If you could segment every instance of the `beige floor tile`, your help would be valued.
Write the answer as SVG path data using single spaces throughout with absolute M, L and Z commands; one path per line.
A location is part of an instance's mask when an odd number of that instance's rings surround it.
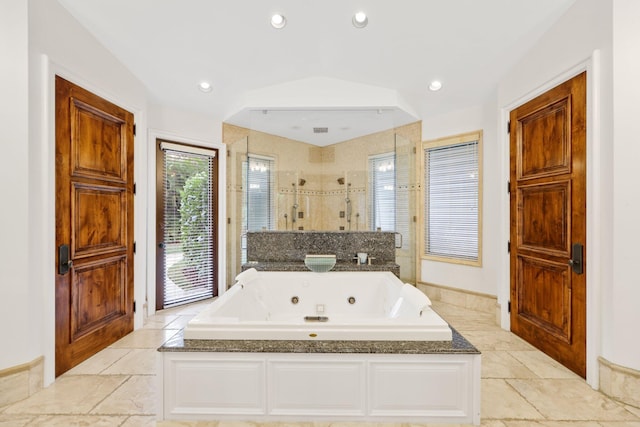
M 537 378 L 537 376 L 524 364 L 510 355 L 509 352 L 503 351 L 482 351 L 482 361 L 481 365 L 482 371 L 482 378 Z
M 102 416 L 80 415 L 70 415 L 66 416 L 56 415 L 44 415 L 36 418 L 29 426 L 40 427 L 68 427 L 72 426 L 76 427 L 107 427 L 120 426 L 127 416 Z
M 29 396 L 29 371 L 24 371 L 1 377 L 0 378 L 0 408 L 25 398 Z
M 156 357 L 157 353 L 156 349 L 130 349 L 126 355 L 114 363 L 101 373 L 105 375 L 119 374 L 132 375 L 155 375 L 156 371 Z
M 156 315 L 148 317 L 144 322 L 143 328 L 148 329 L 162 329 L 175 320 L 179 316 L 175 314 L 166 314 L 164 315 Z
M 583 420 L 587 421 L 602 420 L 610 421 L 623 420 L 636 420 L 634 416 L 620 405 L 602 394 L 592 389 L 581 379 L 510 379 L 505 380 L 521 394 L 524 398 L 538 409 L 549 420 Z
M 497 420 L 481 420 L 481 427 L 506 427 L 505 423 L 501 421 Z
M 625 409 L 626 409 L 630 412 L 638 417 L 639 420 L 640 418 L 640 408 L 635 407 L 628 405 L 624 405 Z
M 181 315 L 177 316 L 177 318 L 166 326 L 167 329 L 183 329 L 187 324 L 195 315 Z
M 504 380 L 500 379 L 483 379 L 481 386 L 481 419 L 525 419 L 529 420 L 544 419 L 542 415 Z
M 100 352 L 63 374 L 66 376 L 71 375 L 92 375 L 99 374 L 126 355 L 132 350 L 128 349 L 120 349 L 106 348 Z
M 624 421 L 620 422 L 614 421 L 600 421 L 600 426 L 603 427 L 640 427 L 640 421 Z
M 218 421 L 178 421 L 173 420 L 169 421 L 157 421 L 157 427 L 218 427 Z M 244 427 L 256 427 L 255 423 Z
M 142 415 L 154 415 L 156 412 L 156 380 L 155 376 L 145 376 L 135 375 L 131 377 L 112 393 L 91 410 L 91 414 L 119 414 Z
M 156 313 L 162 315 L 168 314 L 177 315 L 196 315 L 212 302 L 216 299 L 214 298 L 205 300 L 182 306 L 166 309 Z
M 530 421 L 505 421 L 506 427 L 600 427 L 600 423 L 593 421 L 592 422 L 586 421 L 536 421 L 538 422 Z
M 178 330 L 168 329 L 157 330 L 153 329 L 139 329 L 129 334 L 110 346 L 109 348 L 158 348 L 165 342 L 174 335 L 179 332 Z
M 156 419 L 156 415 L 152 416 L 131 416 L 119 427 L 155 427 L 157 424 Z
M 126 376 L 62 376 L 57 379 L 54 384 L 24 400 L 10 406 L 5 410 L 5 414 L 86 414 L 97 404 L 119 387 L 127 378 Z
M 575 379 L 579 378 L 578 376 L 567 368 L 560 364 L 550 357 L 538 350 L 533 350 L 531 351 L 510 351 L 509 353 L 515 358 L 524 364 L 538 376 L 541 378 L 558 378 Z
M 464 331 L 463 334 L 469 341 L 481 351 L 505 351 L 528 350 L 533 350 L 534 348 L 516 335 L 510 332 L 499 329 L 498 330 L 486 331 Z
M 23 427 L 27 425 L 36 417 L 31 415 L 18 415 L 0 414 L 0 427 Z

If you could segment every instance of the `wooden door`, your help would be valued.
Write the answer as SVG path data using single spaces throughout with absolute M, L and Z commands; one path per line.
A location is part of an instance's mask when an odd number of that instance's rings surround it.
M 56 304 L 56 377 L 133 330 L 133 118 L 132 114 L 61 78 L 56 76 Z
M 510 112 L 511 216 L 511 330 L 584 378 L 586 374 L 586 219 L 586 73 L 582 73 Z

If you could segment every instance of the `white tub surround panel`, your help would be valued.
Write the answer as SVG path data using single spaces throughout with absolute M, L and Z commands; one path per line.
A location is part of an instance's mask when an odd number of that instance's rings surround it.
M 158 419 L 207 420 L 299 421 L 337 420 L 350 421 L 480 424 L 480 354 L 324 354 L 172 352 L 160 352 L 158 357 L 159 377 L 164 386 L 158 413 Z

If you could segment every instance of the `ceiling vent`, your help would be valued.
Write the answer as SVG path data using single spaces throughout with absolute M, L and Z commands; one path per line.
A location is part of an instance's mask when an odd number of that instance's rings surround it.
M 328 133 L 328 127 L 314 127 L 313 130 L 314 133 L 317 134 L 324 133 Z

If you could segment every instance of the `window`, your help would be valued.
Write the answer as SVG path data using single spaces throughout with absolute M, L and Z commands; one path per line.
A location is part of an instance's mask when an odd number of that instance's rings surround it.
M 476 265 L 481 265 L 481 155 L 482 131 L 470 133 L 424 143 L 424 247 L 423 254 L 425 258 Z
M 217 292 L 216 250 L 217 246 L 216 227 L 217 186 L 214 185 L 217 174 L 216 150 L 195 147 L 163 141 L 158 142 L 158 175 L 163 187 L 158 189 L 158 216 L 157 220 L 158 260 L 156 310 L 215 296 Z
M 396 231 L 396 188 L 395 165 L 395 153 L 388 153 L 369 157 L 369 183 L 370 187 L 369 196 L 370 213 L 369 218 L 369 229 L 375 231 L 379 229 L 382 231 Z
M 241 263 L 247 262 L 246 255 L 246 234 L 248 231 L 275 230 L 275 162 L 273 158 L 253 154 L 249 154 L 247 160 L 243 165 L 243 193 L 242 224 Z

